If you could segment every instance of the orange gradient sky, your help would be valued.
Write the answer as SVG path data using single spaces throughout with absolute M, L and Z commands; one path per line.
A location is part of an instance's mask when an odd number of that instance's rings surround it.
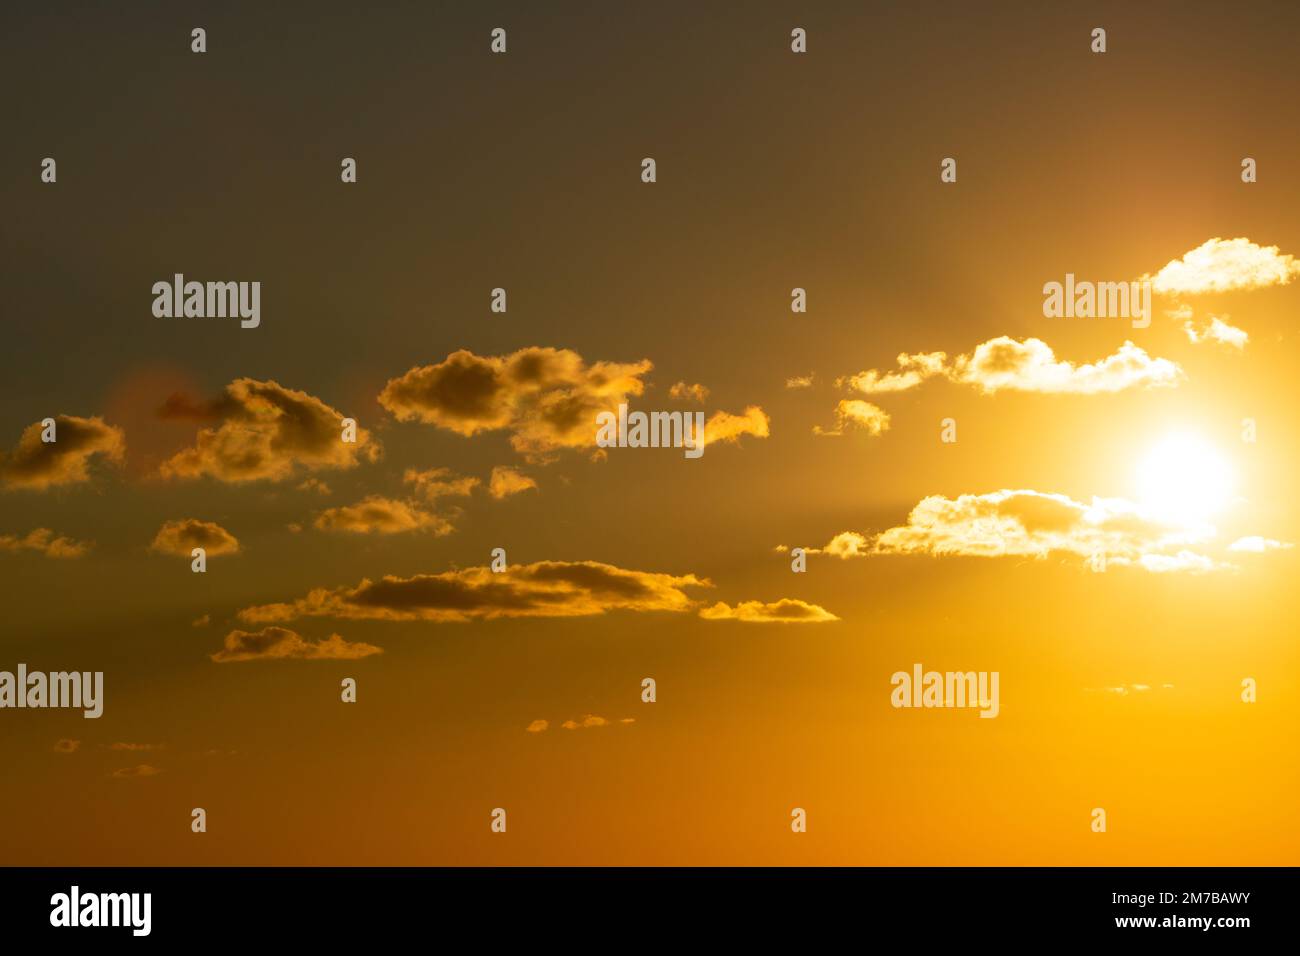
M 22 87 L 0 161 L 0 231 L 6 241 L 0 407 L 0 669 L 104 671 L 104 717 L 63 710 L 0 709 L 0 864 L 1295 865 L 1298 857 L 1296 494 L 1300 141 L 1275 108 L 1296 93 L 1292 8 L 1098 4 L 1076 14 L 1039 4 L 927 4 L 874 11 L 858 4 L 629 7 L 578 3 L 313 8 L 310 22 L 255 4 L 4 14 L 0 76 Z M 714 439 L 697 461 L 671 449 L 595 448 L 596 414 L 622 400 L 637 409 L 705 412 Z M 891 674 L 925 668 L 1000 672 L 1000 714 L 890 707 Z M 150 287 L 173 277 L 262 282 L 262 321 L 154 318 Z M 1043 317 L 1043 285 L 1069 275 L 1096 282 L 1153 282 L 1152 321 Z M 189 571 L 190 520 L 221 529 L 205 574 Z M 42 447 L 37 423 L 49 416 L 72 441 Z M 334 436 L 344 415 L 363 430 L 355 447 Z M 504 25 L 510 52 L 489 54 L 489 29 Z M 358 183 L 339 182 L 341 158 L 357 157 Z M 189 53 L 193 26 L 208 29 L 208 53 Z M 806 573 L 792 573 L 790 547 L 810 548 Z M 1108 29 L 1108 53 L 1089 52 L 1092 27 Z M 809 53 L 790 53 L 792 27 L 808 30 Z M 489 831 L 492 808 L 508 809 L 508 833 Z M 57 184 L 39 181 L 44 156 L 58 159 Z M 504 576 L 486 570 L 494 547 L 509 555 Z M 942 158 L 958 159 L 957 183 L 940 183 Z M 508 312 L 489 311 L 492 288 L 508 289 Z M 808 833 L 791 833 L 791 808 L 807 809 Z M 208 811 L 208 833 L 190 832 L 192 807 Z M 342 678 L 357 679 L 357 703 L 339 701 Z M 1258 182 L 1241 182 L 1242 157 L 1257 159 Z M 657 159 L 657 183 L 639 181 L 645 156 Z M 1094 807 L 1107 809 L 1107 833 L 1089 829 Z

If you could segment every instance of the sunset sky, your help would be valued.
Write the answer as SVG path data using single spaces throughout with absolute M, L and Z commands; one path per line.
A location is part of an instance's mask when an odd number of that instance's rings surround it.
M 1278 107 L 1296 98 L 1293 5 L 960 4 L 408 4 L 163 4 L 121 10 L 83 3 L 2 14 L 0 76 L 10 93 L 0 168 L 4 350 L 0 351 L 0 669 L 104 671 L 105 712 L 0 709 L 0 864 L 539 865 L 1269 865 L 1296 864 L 1300 657 L 1296 646 L 1300 365 L 1300 132 Z M 596 415 L 619 406 L 706 414 L 709 444 L 695 461 L 676 449 L 596 448 Z M 890 707 L 892 673 L 925 668 L 1001 673 L 1000 715 Z M 155 317 L 151 287 L 179 273 L 196 281 L 260 281 L 261 320 Z M 1151 283 L 1152 319 L 1044 317 L 1044 284 L 1077 281 Z M 208 547 L 207 572 L 190 572 L 193 545 Z M 492 28 L 508 30 L 508 52 L 489 51 Z M 190 52 L 192 28 L 207 29 L 207 53 Z M 507 833 L 490 832 L 493 808 L 508 810 Z M 208 832 L 190 832 L 193 807 L 207 810 Z M 357 159 L 357 183 L 339 181 L 344 157 Z M 790 548 L 807 549 L 807 572 L 793 573 Z M 793 28 L 807 30 L 808 53 L 790 51 Z M 793 807 L 807 810 L 807 833 L 791 833 Z M 339 440 L 343 417 L 356 419 L 357 443 Z M 1107 29 L 1107 52 L 1090 52 L 1093 28 Z M 344 677 L 357 680 L 357 703 L 339 700 Z

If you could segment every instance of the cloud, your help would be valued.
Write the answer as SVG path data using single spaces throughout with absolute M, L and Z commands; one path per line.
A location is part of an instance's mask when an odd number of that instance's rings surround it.
M 54 532 L 46 528 L 38 528 L 21 537 L 10 534 L 0 536 L 0 553 L 30 550 L 42 553 L 45 557 L 59 559 L 77 558 L 88 552 L 93 544 L 89 542 L 79 542 L 62 535 L 56 536 Z
M 544 460 L 559 449 L 595 446 L 595 422 L 598 412 L 609 411 L 644 391 L 643 377 L 654 367 L 648 360 L 630 363 L 597 362 L 589 365 L 574 351 L 531 346 L 503 356 L 479 356 L 467 350 L 456 351 L 436 365 L 417 366 L 387 383 L 377 400 L 400 421 L 419 421 L 469 437 L 484 431 L 509 430 L 511 445 L 523 455 Z
M 52 442 L 41 441 L 46 428 L 41 422 L 32 423 L 23 432 L 15 449 L 7 454 L 0 452 L 0 478 L 8 488 L 45 489 L 50 487 L 81 483 L 89 480 L 88 462 L 96 455 L 115 465 L 121 465 L 125 455 L 125 437 L 122 429 L 107 424 L 99 417 L 86 418 L 64 415 L 53 416 L 54 429 Z
M 540 733 L 546 731 L 549 726 L 549 721 L 544 719 L 538 719 L 533 721 L 526 727 L 526 732 L 531 733 Z
M 626 725 L 635 722 L 635 718 L 623 718 L 616 721 L 611 721 L 598 715 L 588 714 L 583 716 L 580 721 L 571 719 L 563 722 L 560 727 L 569 730 L 586 729 L 606 727 L 618 724 Z
M 1220 570 L 1230 570 L 1232 565 L 1217 561 L 1206 555 L 1184 549 L 1172 554 L 1150 553 L 1141 555 L 1138 559 L 1139 564 L 1147 570 L 1156 573 L 1188 572 L 1203 573 Z
M 947 356 L 945 352 L 940 352 L 910 354 L 902 353 L 897 356 L 898 370 L 882 373 L 872 369 L 836 381 L 836 387 L 846 387 L 865 394 L 876 394 L 903 391 L 913 388 L 930 378 L 947 374 Z
M 325 482 L 313 477 L 305 480 L 297 486 L 298 490 L 314 492 L 323 496 L 327 496 L 331 494 L 331 489 Z
M 709 621 L 732 620 L 750 623 L 819 623 L 839 620 L 836 616 L 817 605 L 807 603 L 801 600 L 787 598 L 771 603 L 766 603 L 756 600 L 743 602 L 734 607 L 722 602 L 701 610 L 698 616 Z
M 844 559 L 861 556 L 868 543 L 866 538 L 858 533 L 850 531 L 838 534 L 828 543 L 824 550 L 825 553 Z
M 981 344 L 968 356 L 958 356 L 950 373 L 955 381 L 976 386 L 987 394 L 1005 390 L 1031 392 L 1085 394 L 1112 393 L 1132 388 L 1174 387 L 1184 375 L 1175 363 L 1162 358 L 1152 358 L 1141 348 L 1126 340 L 1117 352 L 1095 363 L 1079 365 L 1056 358 L 1050 346 L 1035 337 L 1019 341 L 1007 336 L 1002 336 Z
M 479 483 L 479 478 L 457 475 L 448 468 L 443 467 L 425 470 L 407 469 L 403 476 L 404 483 L 413 485 L 416 493 L 422 496 L 429 502 L 433 502 L 442 497 L 454 496 L 461 497 L 468 496 Z
M 166 521 L 156 535 L 150 549 L 160 553 L 189 558 L 195 547 L 204 548 L 208 557 L 239 552 L 239 542 L 231 533 L 216 523 L 193 519 Z
M 784 385 L 788 389 L 802 389 L 812 387 L 816 376 L 813 372 L 805 376 L 795 376 L 787 378 Z
M 265 660 L 355 660 L 382 653 L 382 648 L 363 643 L 346 641 L 337 634 L 316 642 L 306 640 L 293 630 L 275 626 L 268 626 L 257 632 L 234 630 L 225 637 L 223 649 L 209 656 L 213 661 L 219 663 Z
M 316 517 L 314 524 L 317 529 L 358 534 L 395 534 L 416 531 L 427 531 L 437 536 L 447 535 L 455 529 L 446 518 L 423 509 L 415 502 L 387 498 L 379 495 L 371 495 L 354 504 L 327 509 Z
M 1003 490 L 986 494 L 963 494 L 954 499 L 937 494 L 924 498 L 911 510 L 906 523 L 869 536 L 853 532 L 841 532 L 824 549 L 809 549 L 809 553 L 827 553 L 844 559 L 874 555 L 909 555 L 1043 558 L 1065 552 L 1089 560 L 1102 555 L 1108 564 L 1140 566 L 1152 572 L 1221 570 L 1228 566 L 1186 548 L 1212 537 L 1214 529 L 1176 527 L 1149 516 L 1137 505 L 1122 499 L 1094 498 L 1089 505 L 1065 496 L 1028 490 Z
M 1142 278 L 1151 280 L 1154 291 L 1164 295 L 1221 292 L 1238 289 L 1251 289 L 1288 284 L 1300 271 L 1300 266 L 1290 254 L 1281 254 L 1277 246 L 1262 247 L 1243 237 L 1227 240 L 1216 237 L 1185 254 L 1181 260 L 1171 260 L 1154 277 L 1147 275 Z
M 858 429 L 866 431 L 872 437 L 878 436 L 889 428 L 890 417 L 886 411 L 871 403 L 856 399 L 845 399 L 838 402 L 835 412 L 836 424 L 831 428 L 825 429 L 820 426 L 813 426 L 813 433 L 820 436 L 840 436 L 849 430 Z
M 1240 350 L 1244 348 L 1249 339 L 1248 333 L 1243 330 L 1228 324 L 1218 317 L 1212 317 L 1210 324 L 1199 331 L 1190 319 L 1183 324 L 1184 331 L 1191 343 L 1213 342 L 1234 347 Z
M 191 626 L 196 627 L 203 627 L 208 626 L 211 622 L 210 614 L 205 614 L 191 622 Z
M 65 738 L 61 738 L 55 742 L 52 748 L 53 752 L 63 754 L 70 754 L 79 750 L 81 742 L 80 740 Z
M 1084 688 L 1087 693 L 1103 693 L 1123 697 L 1136 693 L 1141 694 L 1146 693 L 1152 690 L 1152 685 L 1134 683 L 1100 688 Z M 1170 690 L 1174 688 L 1173 684 L 1165 683 L 1160 685 L 1159 690 Z
M 1264 553 L 1279 550 L 1288 550 L 1294 547 L 1293 543 L 1284 542 L 1255 535 L 1238 538 L 1228 546 L 1228 551 L 1242 553 Z
M 239 612 L 240 619 L 251 622 L 279 622 L 317 616 L 356 620 L 456 622 L 515 617 L 568 617 L 598 615 L 614 610 L 684 612 L 696 603 L 682 589 L 712 586 L 708 579 L 628 570 L 592 561 L 572 562 L 545 561 L 510 566 L 497 574 L 484 566 L 409 577 L 386 576 L 376 582 L 365 578 L 357 587 L 317 588 L 297 601 L 249 607 Z
M 536 481 L 513 468 L 504 466 L 496 466 L 492 471 L 489 486 L 489 494 L 496 499 L 501 499 L 531 489 L 538 488 Z
M 108 745 L 108 750 L 120 752 L 141 752 L 154 751 L 164 749 L 164 745 L 160 744 L 120 742 L 116 742 Z
M 971 353 L 959 355 L 949 362 L 944 352 L 899 354 L 897 371 L 882 372 L 872 369 L 836 380 L 837 386 L 867 394 L 896 392 L 914 388 L 931 378 L 940 378 L 975 387 L 987 394 L 1005 390 L 1027 392 L 1085 394 L 1111 393 L 1133 388 L 1171 387 L 1178 384 L 1184 373 L 1170 360 L 1150 357 L 1143 349 L 1126 340 L 1117 352 L 1094 363 L 1081 365 L 1057 359 L 1052 348 L 1037 337 L 1018 340 L 1008 336 L 1001 336 L 977 345 Z M 854 413 L 841 402 L 837 414 L 837 430 L 818 431 L 818 434 L 841 434 L 844 422 Z M 886 415 L 867 402 L 859 412 L 870 415 Z
M 139 778 L 152 777 L 163 772 L 159 769 L 146 764 L 141 764 L 133 767 L 121 768 L 112 772 L 112 776 L 116 778 Z
M 715 412 L 705 423 L 705 444 L 738 441 L 742 435 L 751 435 L 758 438 L 769 438 L 770 419 L 759 406 L 748 406 L 740 416 L 723 411 Z
M 198 406 L 181 396 L 173 395 L 159 412 L 163 418 L 187 418 L 213 421 L 214 425 L 199 430 L 194 447 L 184 449 L 160 466 L 163 477 L 190 479 L 205 476 L 231 483 L 260 480 L 283 481 L 296 475 L 300 470 L 349 469 L 364 461 L 377 461 L 382 448 L 366 429 L 356 428 L 356 442 L 344 442 L 342 421 L 346 416 L 307 393 L 283 387 L 275 382 L 242 378 L 229 383 L 220 399 Z
M 674 400 L 687 401 L 702 403 L 706 400 L 711 391 L 702 384 L 688 384 L 682 380 L 671 386 L 669 393 L 669 397 Z

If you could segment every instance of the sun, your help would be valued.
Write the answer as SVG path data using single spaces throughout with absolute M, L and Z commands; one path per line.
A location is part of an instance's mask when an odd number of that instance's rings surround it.
M 1214 445 L 1193 433 L 1176 433 L 1166 437 L 1156 444 L 1139 463 L 1137 474 L 1139 501 L 1145 511 L 1159 520 L 1186 527 L 1204 524 L 1232 504 L 1236 477 L 1230 461 Z

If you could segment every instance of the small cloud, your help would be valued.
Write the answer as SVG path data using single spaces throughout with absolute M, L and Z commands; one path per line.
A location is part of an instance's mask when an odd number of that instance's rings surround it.
M 1085 688 L 1086 693 L 1098 693 L 1122 697 L 1150 692 L 1152 688 L 1151 684 L 1134 683 L 1100 688 Z M 1160 690 L 1170 690 L 1174 688 L 1174 684 L 1168 683 L 1160 684 Z
M 618 724 L 626 725 L 634 722 L 635 718 L 624 718 L 617 721 L 611 721 L 598 715 L 588 714 L 583 716 L 580 721 L 571 719 L 563 722 L 560 726 L 568 730 L 587 729 L 611 726 Z
M 160 744 L 120 742 L 116 742 L 109 745 L 107 749 L 118 752 L 141 752 L 154 751 L 164 749 L 164 745 Z
M 414 485 L 415 492 L 431 503 L 442 497 L 452 496 L 467 497 L 479 483 L 479 479 L 467 476 L 459 476 L 447 468 L 443 467 L 425 470 L 407 469 L 403 476 L 404 483 Z
M 204 548 L 208 557 L 239 552 L 239 542 L 232 534 L 218 524 L 197 519 L 168 520 L 160 529 L 150 547 L 154 552 L 190 558 L 193 548 L 199 547 Z
M 55 441 L 46 442 L 41 439 L 47 428 L 40 422 L 33 423 L 24 430 L 15 449 L 7 454 L 0 452 L 0 480 L 9 488 L 43 490 L 52 487 L 87 482 L 89 478 L 88 463 L 97 456 L 114 465 L 121 465 L 125 456 L 125 437 L 122 429 L 106 424 L 100 417 L 53 416 Z
M 785 380 L 785 388 L 790 389 L 803 389 L 812 387 L 816 378 L 813 372 L 805 376 L 796 376 L 790 377 Z
M 1255 535 L 1240 538 L 1231 543 L 1227 549 L 1232 552 L 1251 553 L 1259 554 L 1279 550 L 1288 550 L 1294 547 L 1293 543 L 1284 542 Z
M 369 644 L 348 642 L 337 634 L 316 642 L 306 640 L 292 630 L 275 626 L 268 626 L 257 632 L 234 630 L 225 637 L 223 649 L 209 656 L 213 661 L 219 663 L 265 660 L 355 660 L 382 653 L 382 649 Z
M 54 753 L 66 754 L 70 754 L 79 750 L 81 742 L 80 740 L 65 738 L 61 738 L 55 742 L 52 749 Z
M 538 488 L 536 481 L 513 468 L 505 466 L 496 466 L 492 471 L 489 486 L 489 493 L 495 499 L 501 499 L 531 489 Z
M 669 393 L 669 397 L 674 400 L 702 403 L 706 400 L 711 391 L 702 384 L 688 384 L 682 380 L 671 386 Z
M 844 435 L 846 431 L 855 429 L 862 430 L 872 437 L 878 436 L 889 428 L 890 416 L 882 409 L 871 403 L 856 399 L 846 399 L 839 401 L 835 411 L 835 425 L 827 430 L 819 426 L 814 426 L 813 433 L 820 436 L 834 437 Z
M 705 444 L 736 441 L 743 435 L 751 435 L 758 438 L 769 438 L 770 419 L 759 406 L 748 406 L 740 416 L 719 410 L 707 420 L 705 427 Z
M 196 628 L 208 626 L 211 622 L 210 614 L 204 614 L 203 616 L 193 621 L 191 626 Z
M 772 603 L 749 601 L 741 603 L 734 607 L 722 602 L 701 610 L 698 615 L 707 621 L 732 620 L 748 623 L 821 623 L 839 620 L 836 616 L 818 605 L 810 604 L 798 599 L 782 599 Z
M 326 483 L 314 477 L 312 477 L 303 481 L 297 486 L 298 490 L 316 493 L 323 496 L 327 496 L 331 494 L 331 489 Z
M 545 719 L 538 719 L 533 721 L 526 727 L 526 732 L 531 733 L 540 733 L 546 731 L 549 726 L 549 721 Z
M 412 500 L 399 500 L 371 494 L 355 504 L 327 509 L 316 518 L 314 524 L 319 530 L 360 534 L 396 534 L 417 531 L 426 531 L 438 536 L 450 534 L 455 528 L 445 517 L 426 510 Z
M 37 528 L 24 536 L 10 535 L 0 535 L 0 552 L 36 551 L 48 558 L 67 559 L 80 557 L 87 553 L 93 545 L 89 542 L 79 542 L 61 535 L 57 536 L 48 528 Z
M 112 772 L 112 776 L 116 778 L 140 778 L 151 777 L 162 773 L 161 770 L 150 765 L 144 764 L 140 764 L 133 767 L 121 768 Z
M 1184 331 L 1191 343 L 1196 344 L 1204 342 L 1212 342 L 1233 347 L 1239 350 L 1243 350 L 1249 339 L 1248 333 L 1243 330 L 1228 324 L 1218 317 L 1212 317 L 1211 322 L 1201 330 L 1197 329 L 1192 321 L 1188 320 L 1184 324 Z
M 897 357 L 898 370 L 881 373 L 873 369 L 836 381 L 836 387 L 847 387 L 863 394 L 877 394 L 910 390 L 930 378 L 947 374 L 947 356 L 945 352 L 938 351 L 930 353 L 900 353 Z
M 1170 260 L 1154 277 L 1147 275 L 1142 278 L 1151 280 L 1153 289 L 1162 295 L 1211 293 L 1242 289 L 1253 289 L 1288 284 L 1300 271 L 1300 266 L 1290 254 L 1282 254 L 1277 246 L 1262 247 L 1243 237 L 1226 240 L 1216 237 L 1185 254 L 1181 260 Z

